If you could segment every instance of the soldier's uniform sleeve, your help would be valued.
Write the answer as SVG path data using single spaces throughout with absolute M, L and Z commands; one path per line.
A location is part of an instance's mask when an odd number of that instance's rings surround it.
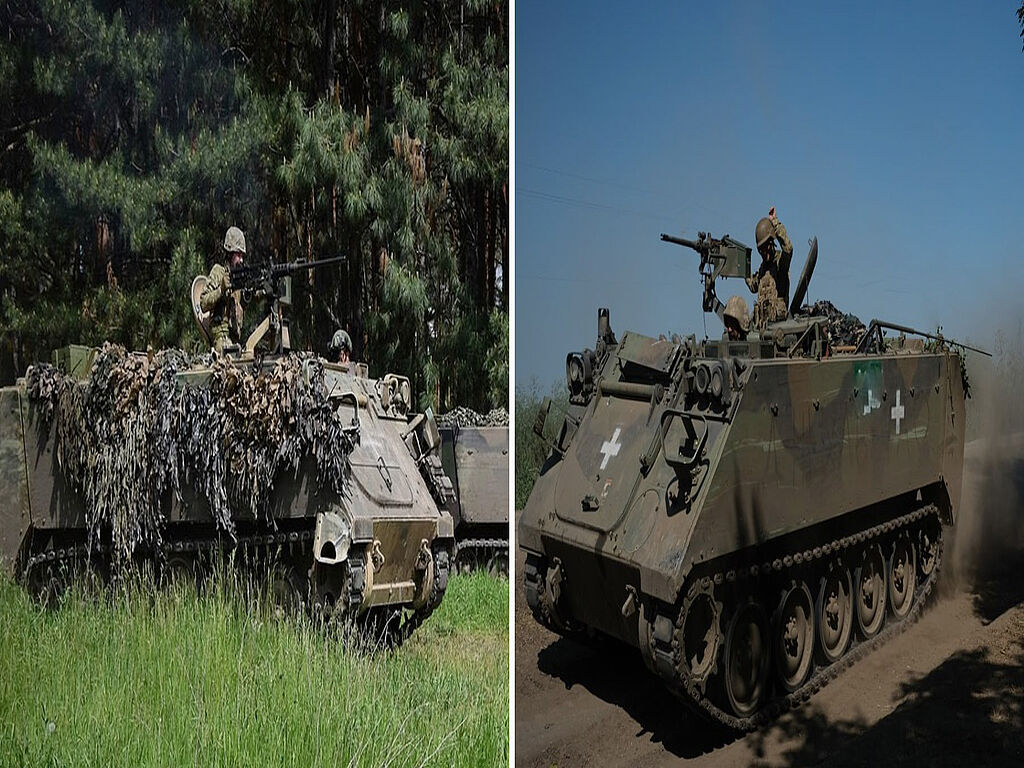
M 222 285 L 225 268 L 219 264 L 215 264 L 212 269 L 208 277 L 207 284 L 200 298 L 200 303 L 201 309 L 205 312 L 212 312 L 216 306 L 221 301 L 223 294 Z
M 789 274 L 790 265 L 794 250 L 793 245 L 784 226 L 776 216 L 770 219 L 773 227 L 775 236 L 781 246 L 777 258 L 779 263 L 776 272 L 776 288 L 782 305 L 788 308 L 790 283 Z M 781 319 L 785 318 L 788 313 L 788 309 L 783 309 Z
M 770 220 L 774 228 L 774 233 L 781 247 L 782 254 L 791 258 L 794 250 L 793 245 L 784 226 L 779 219 L 775 217 Z
M 762 277 L 766 270 L 766 266 L 764 261 L 762 261 L 761 265 L 755 273 L 745 279 L 746 284 L 751 292 L 756 294 L 759 290 L 759 285 Z

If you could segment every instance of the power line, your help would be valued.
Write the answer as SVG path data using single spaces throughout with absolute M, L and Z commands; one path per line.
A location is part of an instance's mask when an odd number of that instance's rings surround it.
M 528 163 L 519 163 L 520 165 L 552 174 L 625 190 L 637 192 L 648 195 L 657 196 L 665 196 L 663 193 L 599 179 L 571 172 Z
M 540 200 L 576 207 L 636 216 L 661 221 L 672 220 L 676 217 L 662 213 L 658 214 L 598 203 L 591 201 L 554 194 L 542 191 L 517 187 L 515 192 Z
M 662 198 L 667 197 L 669 193 L 651 190 L 588 176 L 565 170 L 519 161 L 517 165 L 556 175 L 614 188 Z M 691 202 L 690 206 L 704 211 L 714 217 L 723 217 L 722 213 L 698 202 Z

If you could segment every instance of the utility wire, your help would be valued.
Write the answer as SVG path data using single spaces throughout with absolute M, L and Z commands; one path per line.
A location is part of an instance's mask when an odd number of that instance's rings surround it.
M 520 161 L 518 165 L 558 176 L 570 178 L 586 182 L 660 198 L 665 198 L 670 194 L 664 191 L 657 191 L 601 179 L 550 167 L 528 163 Z M 691 202 L 687 205 L 700 209 L 716 218 L 725 219 L 722 213 L 698 202 Z
M 617 206 L 607 205 L 577 198 L 558 195 L 542 191 L 517 187 L 516 193 L 544 201 L 557 203 L 574 207 L 631 215 L 663 222 L 677 219 L 677 217 L 662 213 L 659 214 L 634 210 Z

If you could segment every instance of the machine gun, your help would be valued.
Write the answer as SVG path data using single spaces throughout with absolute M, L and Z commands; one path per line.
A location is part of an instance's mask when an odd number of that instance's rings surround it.
M 273 332 L 275 341 L 271 346 L 271 352 L 280 353 L 290 348 L 287 319 L 284 309 L 291 306 L 291 276 L 300 271 L 317 268 L 331 264 L 345 262 L 347 257 L 340 256 L 319 260 L 300 259 L 294 262 L 245 265 L 231 269 L 230 276 L 232 290 L 240 291 L 244 302 L 263 297 L 267 300 L 266 316 L 245 342 L 245 352 L 251 353 L 268 332 Z
M 703 311 L 716 313 L 724 323 L 724 307 L 715 293 L 715 280 L 719 277 L 740 277 L 746 280 L 751 277 L 751 248 L 726 235 L 721 239 L 714 239 L 704 232 L 699 232 L 697 241 L 661 234 L 661 240 L 694 249 L 701 257 L 700 270 L 704 283 Z M 809 252 L 795 290 L 789 312 L 791 316 L 796 314 L 802 305 L 817 259 L 818 244 L 816 237 L 811 239 Z
M 700 232 L 696 241 L 661 233 L 661 240 L 690 248 L 698 253 L 701 258 L 699 270 L 704 282 L 704 293 L 702 307 L 705 312 L 714 312 L 724 321 L 724 306 L 717 297 L 715 290 L 715 282 L 718 277 L 740 277 L 746 279 L 751 276 L 751 248 L 727 235 L 719 239 L 712 238 L 708 233 Z
M 312 269 L 334 263 L 344 262 L 346 257 L 340 256 L 318 260 L 301 259 L 294 262 L 244 265 L 230 269 L 231 289 L 241 291 L 246 302 L 261 295 L 270 296 L 280 292 L 284 284 L 282 279 L 305 269 Z

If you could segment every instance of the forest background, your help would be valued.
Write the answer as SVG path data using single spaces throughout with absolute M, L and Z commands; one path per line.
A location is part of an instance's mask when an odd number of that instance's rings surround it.
M 366 361 L 375 375 L 390 371 L 410 376 L 419 402 L 442 412 L 460 404 L 483 410 L 508 402 L 508 162 L 509 152 L 508 3 L 444 0 L 405 5 L 381 0 L 153 0 L 124 5 L 106 0 L 9 0 L 0 4 L 0 185 L 0 384 L 8 383 L 61 344 L 115 341 L 133 350 L 177 346 L 199 352 L 201 344 L 187 298 L 192 280 L 220 257 L 225 229 L 235 224 L 246 232 L 247 263 L 345 256 L 348 262 L 308 272 L 293 279 L 292 346 L 324 353 L 335 328 L 345 327 L 354 339 L 354 358 Z

